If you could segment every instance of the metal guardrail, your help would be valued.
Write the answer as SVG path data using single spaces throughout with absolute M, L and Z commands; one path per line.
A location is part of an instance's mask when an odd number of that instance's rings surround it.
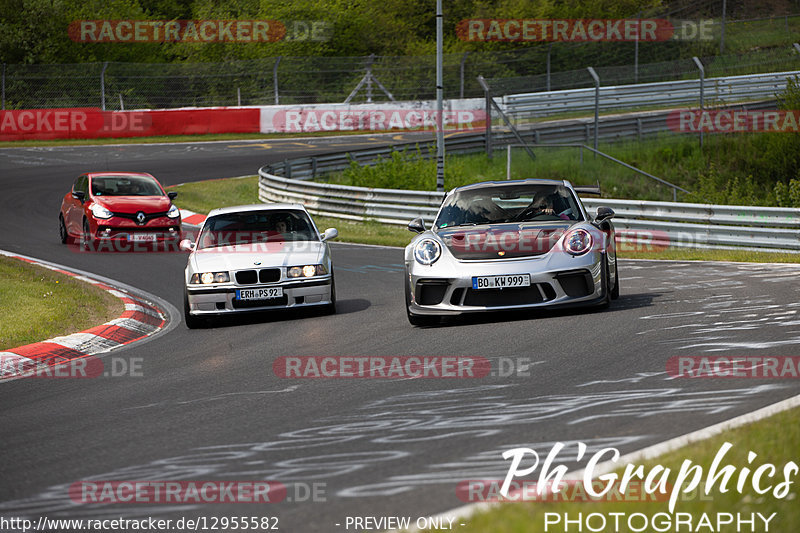
M 665 107 L 688 104 L 697 104 L 700 97 L 701 83 L 699 79 L 600 87 L 599 96 L 599 105 L 602 110 L 658 106 Z M 704 79 L 704 100 L 712 105 L 728 104 L 750 100 L 772 99 L 779 93 L 786 89 L 787 79 L 800 75 L 800 70 L 773 73 Z M 564 112 L 589 111 L 595 109 L 595 88 L 579 89 L 507 95 L 501 99 L 507 114 L 517 119 L 535 116 L 542 117 Z
M 387 147 L 354 150 L 288 160 L 264 166 L 264 170 L 271 174 L 299 180 L 312 179 L 320 175 L 345 170 L 354 160 L 360 165 L 375 165 L 380 158 L 389 157 L 392 152 L 419 148 L 422 157 L 435 157 L 434 139 L 431 137 Z M 599 123 L 599 137 L 607 141 L 640 139 L 668 131 L 667 118 L 669 111 L 653 111 L 629 115 L 601 117 Z M 538 144 L 573 143 L 589 143 L 593 138 L 593 119 L 570 119 L 557 121 L 537 123 L 517 128 L 524 140 L 534 145 Z M 454 135 L 446 139 L 447 153 L 470 154 L 484 151 L 486 142 L 485 132 Z M 493 145 L 496 149 L 519 142 L 513 133 L 501 130 L 492 132 Z M 730 108 L 746 108 L 752 110 L 775 108 L 775 101 L 764 101 L 742 105 L 726 106 Z
M 679 203 L 602 199 L 583 199 L 584 206 L 593 211 L 600 205 L 611 207 L 617 214 L 614 221 L 621 237 L 640 246 L 667 246 L 754 249 L 769 251 L 787 251 L 800 253 L 800 209 Z M 384 223 L 404 225 L 414 218 L 421 217 L 429 222 L 434 219 L 444 195 L 440 192 L 377 189 L 320 183 L 293 179 L 272 175 L 263 167 L 259 172 L 259 199 L 263 202 L 282 202 L 303 203 L 311 214 L 358 220 L 373 219 Z

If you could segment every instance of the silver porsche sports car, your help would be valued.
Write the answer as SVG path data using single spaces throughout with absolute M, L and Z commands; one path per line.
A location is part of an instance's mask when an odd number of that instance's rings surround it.
M 437 322 L 441 316 L 475 312 L 548 306 L 587 305 L 608 306 L 619 294 L 614 228 L 611 222 L 614 212 L 609 207 L 599 207 L 593 218 L 585 211 L 577 192 L 600 192 L 595 188 L 573 187 L 568 181 L 534 179 L 477 183 L 453 189 L 445 197 L 432 227 L 427 230 L 420 218 L 409 223 L 409 230 L 419 233 L 405 249 L 405 288 L 408 319 L 413 325 L 427 325 Z
M 325 306 L 329 312 L 334 313 L 336 300 L 333 268 L 328 242 L 339 234 L 333 227 L 320 234 L 305 208 L 299 204 L 257 204 L 217 209 L 210 212 L 201 228 L 196 242 L 181 240 L 181 248 L 191 252 L 185 272 L 184 318 L 189 328 L 199 327 L 202 317 L 214 316 L 247 311 L 318 306 Z

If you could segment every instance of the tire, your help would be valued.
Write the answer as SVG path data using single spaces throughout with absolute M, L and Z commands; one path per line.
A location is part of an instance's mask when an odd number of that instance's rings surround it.
M 408 280 L 408 276 L 406 273 L 405 286 L 405 299 L 407 316 L 408 320 L 411 325 L 420 327 L 436 325 L 440 323 L 440 318 L 437 316 L 420 315 L 412 314 L 410 311 L 411 295 L 410 286 Z
M 607 256 L 604 256 L 602 267 L 602 274 L 601 290 L 603 294 L 603 298 L 599 306 L 602 309 L 606 309 L 610 307 L 611 300 L 610 277 L 610 268 L 608 264 Z
M 184 292 L 184 320 L 186 324 L 189 329 L 195 329 L 200 328 L 203 324 L 203 319 L 197 317 L 190 314 L 189 308 L 188 295 Z
M 331 302 L 326 307 L 326 314 L 332 315 L 336 313 L 336 302 L 335 279 L 332 273 L 331 280 Z
M 88 222 L 84 219 L 83 223 L 83 227 L 81 237 L 81 248 L 87 251 L 94 250 L 95 246 L 95 240 L 91 236 L 90 228 Z
M 615 280 L 613 289 L 611 291 L 611 300 L 615 300 L 619 298 L 620 290 L 619 278 L 618 273 L 618 257 L 615 256 L 615 277 L 614 275 Z
M 65 222 L 62 215 L 60 213 L 59 218 L 59 232 L 60 242 L 63 244 L 68 244 L 70 239 L 66 229 Z

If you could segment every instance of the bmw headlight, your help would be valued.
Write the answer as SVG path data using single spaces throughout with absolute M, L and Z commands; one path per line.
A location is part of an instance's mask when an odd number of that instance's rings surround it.
M 592 248 L 593 240 L 592 236 L 588 231 L 579 228 L 567 233 L 564 238 L 564 247 L 567 252 L 575 256 L 584 254 Z
M 414 246 L 414 256 L 418 263 L 425 265 L 430 265 L 437 261 L 441 254 L 441 246 L 436 240 L 430 239 L 422 239 Z
M 179 208 L 175 205 L 173 204 L 166 213 L 167 217 L 171 218 L 175 218 L 179 217 L 180 213 L 180 212 Z
M 295 266 L 287 268 L 287 276 L 290 278 L 310 277 L 328 274 L 326 266 L 318 263 L 317 265 L 311 265 Z
M 229 282 L 230 278 L 228 272 L 206 272 L 202 273 L 193 273 L 190 279 L 190 284 L 208 284 Z
M 94 217 L 101 219 L 108 219 L 113 217 L 113 213 L 102 205 L 96 203 L 89 207 Z

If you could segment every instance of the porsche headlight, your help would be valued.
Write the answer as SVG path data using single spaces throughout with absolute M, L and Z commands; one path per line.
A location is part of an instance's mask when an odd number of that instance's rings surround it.
M 96 203 L 89 207 L 94 217 L 101 219 L 108 219 L 112 217 L 113 213 L 102 205 Z
M 190 284 L 208 284 L 229 282 L 230 278 L 228 272 L 206 272 L 202 273 L 194 273 L 190 279 Z
M 590 233 L 583 229 L 575 229 L 564 236 L 564 249 L 570 254 L 575 256 L 584 254 L 590 250 L 593 243 L 593 239 Z
M 295 266 L 287 268 L 287 275 L 289 278 L 312 277 L 327 274 L 327 268 L 321 264 L 311 265 Z
M 441 254 L 441 246 L 436 240 L 430 239 L 422 239 L 414 246 L 414 256 L 418 263 L 425 265 L 430 265 L 437 261 Z
M 180 216 L 180 212 L 179 208 L 175 205 L 173 204 L 166 213 L 167 217 L 172 218 L 176 218 Z

